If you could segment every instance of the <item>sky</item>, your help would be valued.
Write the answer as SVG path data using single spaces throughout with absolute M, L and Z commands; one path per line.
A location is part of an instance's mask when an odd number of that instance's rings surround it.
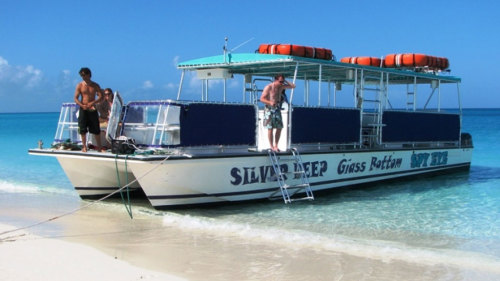
M 379 57 L 395 53 L 420 53 L 449 58 L 451 75 L 462 78 L 460 88 L 463 108 L 500 108 L 499 88 L 495 81 L 500 80 L 500 35 L 499 2 L 494 0 L 476 1 L 457 0 L 453 1 L 407 1 L 401 0 L 373 1 L 263 1 L 259 0 L 245 1 L 196 1 L 122 0 L 50 1 L 0 0 L 0 113 L 17 112 L 58 112 L 63 102 L 72 102 L 76 85 L 81 79 L 77 73 L 82 66 L 92 69 L 92 79 L 103 88 L 109 87 L 121 93 L 125 101 L 151 99 L 176 99 L 181 72 L 176 68 L 177 63 L 195 58 L 223 54 L 224 37 L 228 37 L 228 47 L 235 52 L 254 52 L 261 43 L 285 43 L 330 48 L 338 59 L 348 56 L 372 56 Z M 191 87 L 199 92 L 199 85 L 188 83 L 184 86 L 189 91 Z

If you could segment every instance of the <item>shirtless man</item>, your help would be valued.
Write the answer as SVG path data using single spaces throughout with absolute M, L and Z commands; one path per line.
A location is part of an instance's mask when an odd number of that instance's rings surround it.
M 99 85 L 91 80 L 91 70 L 85 67 L 80 69 L 79 73 L 83 81 L 77 84 L 75 91 L 74 100 L 80 107 L 78 121 L 79 133 L 81 134 L 82 144 L 82 152 L 87 152 L 87 143 L 86 134 L 89 132 L 95 135 L 96 143 L 97 145 L 96 150 L 101 151 L 100 127 L 99 122 L 98 113 L 96 109 L 96 104 L 100 102 L 102 98 L 102 91 Z M 97 93 L 97 100 L 95 98 Z
M 279 141 L 283 125 L 281 111 L 281 94 L 283 90 L 295 88 L 294 84 L 285 80 L 284 76 L 282 74 L 275 76 L 275 81 L 267 85 L 264 89 L 259 100 L 265 104 L 264 122 L 268 130 L 268 139 L 270 144 L 270 148 L 274 151 L 279 151 L 278 146 Z M 273 129 L 276 129 L 274 137 L 274 142 L 273 139 Z

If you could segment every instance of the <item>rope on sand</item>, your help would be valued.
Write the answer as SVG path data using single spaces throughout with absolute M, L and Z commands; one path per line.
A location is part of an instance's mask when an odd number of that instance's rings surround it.
M 153 171 L 169 159 L 171 155 L 168 156 L 152 168 L 139 177 L 129 183 L 107 195 L 97 200 L 91 202 L 81 207 L 75 209 L 71 211 L 36 223 L 22 227 L 17 228 L 10 230 L 5 231 L 0 233 L 0 236 L 10 233 L 30 228 L 50 222 L 55 220 L 72 214 L 89 207 L 112 196 L 126 188 L 127 188 L 132 184 L 136 182 L 140 179 L 144 177 Z M 12 238 L 14 236 L 9 236 L 11 237 L 0 238 L 0 242 L 5 241 Z M 21 234 L 18 236 L 22 236 L 26 234 Z

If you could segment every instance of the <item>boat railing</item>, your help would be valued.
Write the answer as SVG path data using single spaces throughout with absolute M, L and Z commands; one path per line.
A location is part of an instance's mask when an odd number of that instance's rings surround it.
M 74 143 L 81 143 L 81 138 L 78 132 L 78 112 L 79 108 L 76 103 L 63 103 L 61 109 L 57 128 L 53 144 L 61 143 L 65 142 Z
M 272 82 L 272 79 L 268 78 L 256 78 L 252 79 L 251 75 L 247 75 L 246 77 L 245 75 L 245 91 L 243 99 L 244 102 L 247 102 L 246 98 L 248 94 L 248 103 L 257 104 L 260 98 L 260 95 L 266 85 Z M 266 83 L 262 86 L 261 83 Z

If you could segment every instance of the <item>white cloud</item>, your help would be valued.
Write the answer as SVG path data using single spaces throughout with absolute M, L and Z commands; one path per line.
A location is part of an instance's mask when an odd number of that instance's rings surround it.
M 0 112 L 28 112 L 49 111 L 53 112 L 59 110 L 61 103 L 73 100 L 74 87 L 78 81 L 69 70 L 62 70 L 57 76 L 47 78 L 43 71 L 32 65 L 24 66 L 9 64 L 8 60 L 0 56 L 0 97 L 4 102 L 0 104 Z M 44 97 L 42 98 L 34 98 L 35 97 Z
M 173 64 L 176 68 L 179 62 L 180 56 L 175 56 L 173 59 Z
M 141 88 L 146 89 L 150 89 L 154 87 L 153 83 L 149 80 L 145 81 L 144 80 L 143 87 Z
M 15 86 L 21 88 L 32 88 L 38 86 L 41 82 L 43 78 L 43 74 L 41 70 L 37 69 L 33 65 L 23 66 L 15 66 L 9 65 L 8 61 L 2 57 L 0 57 L 0 85 L 2 88 L 8 85 Z
M 72 95 L 75 85 L 80 81 L 77 78 L 72 76 L 70 70 L 62 70 L 57 78 L 57 80 L 55 86 L 57 90 L 57 92 L 64 93 L 71 93 Z
M 6 60 L 2 57 L 0 57 L 0 67 L 5 66 L 3 65 L 8 65 L 8 61 Z
M 164 86 L 165 89 L 170 89 L 168 90 L 173 89 L 177 89 L 178 85 L 177 87 L 177 84 L 171 82 L 165 85 Z
M 190 82 L 188 84 L 190 88 L 191 89 L 201 89 L 201 80 L 197 78 L 196 72 L 192 71 L 189 71 L 185 73 L 187 77 L 184 78 L 184 79 L 188 78 L 186 79 Z

